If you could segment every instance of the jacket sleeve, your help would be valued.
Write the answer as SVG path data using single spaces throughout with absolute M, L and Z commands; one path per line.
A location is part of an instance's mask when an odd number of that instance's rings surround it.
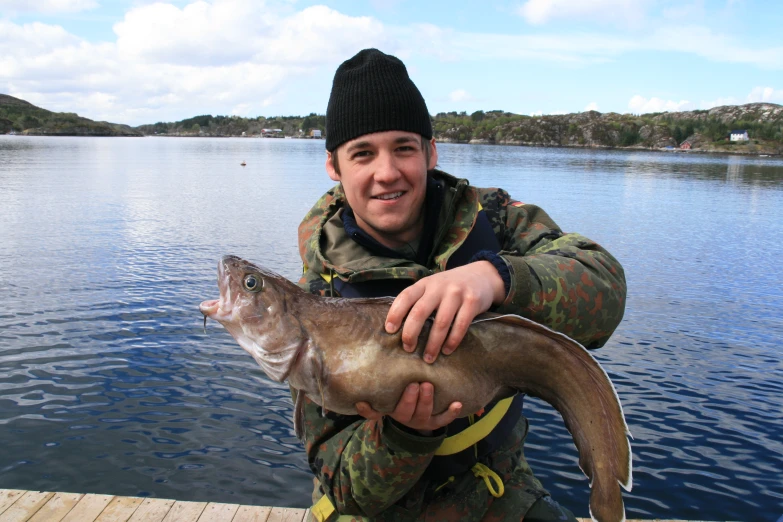
M 321 491 L 329 496 L 338 513 L 367 516 L 373 516 L 389 508 L 407 493 L 420 479 L 445 435 L 433 436 L 414 435 L 401 428 L 387 417 L 380 421 L 371 421 L 358 416 L 348 416 L 331 413 L 322 414 L 321 407 L 305 397 L 303 404 L 304 428 L 304 442 L 309 465 L 321 485 Z
M 619 324 L 624 314 L 626 294 L 626 283 L 622 266 L 610 253 L 588 238 L 575 233 L 564 233 L 548 215 L 539 207 L 512 200 L 504 190 L 492 189 L 482 193 L 482 204 L 503 247 L 500 255 L 508 266 L 511 274 L 510 291 L 505 301 L 496 311 L 522 315 L 570 336 L 588 348 L 598 348 L 604 345 Z

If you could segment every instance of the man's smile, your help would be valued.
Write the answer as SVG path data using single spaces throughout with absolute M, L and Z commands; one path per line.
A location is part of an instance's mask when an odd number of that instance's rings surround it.
M 373 199 L 388 200 L 398 199 L 399 198 L 404 195 L 404 191 L 400 191 L 396 192 L 388 193 L 374 196 L 373 195 Z

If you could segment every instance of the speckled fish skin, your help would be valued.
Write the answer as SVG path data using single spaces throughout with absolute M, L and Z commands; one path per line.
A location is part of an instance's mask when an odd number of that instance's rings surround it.
M 434 364 L 426 364 L 421 358 L 430 326 L 426 325 L 413 354 L 403 351 L 400 334 L 387 334 L 383 327 L 392 299 L 352 299 L 326 298 L 309 294 L 279 275 L 234 256 L 226 256 L 217 264 L 221 299 L 202 302 L 200 312 L 220 322 L 255 359 L 271 379 L 288 382 L 295 389 L 328 410 L 347 415 L 356 415 L 355 402 L 367 401 L 379 412 L 392 412 L 409 382 L 430 382 L 435 386 L 434 411 L 443 412 L 453 400 L 461 402 L 466 415 L 497 399 L 519 391 L 543 399 L 560 412 L 579 452 L 579 466 L 591 481 L 590 514 L 596 521 L 624 521 L 625 517 L 620 486 L 630 491 L 632 480 L 629 434 L 619 400 L 609 377 L 586 349 L 566 336 L 522 317 L 484 314 L 477 317 L 461 344 L 450 356 L 440 356 Z M 294 421 L 301 430 L 300 410 Z M 251 290 L 246 283 L 257 283 Z

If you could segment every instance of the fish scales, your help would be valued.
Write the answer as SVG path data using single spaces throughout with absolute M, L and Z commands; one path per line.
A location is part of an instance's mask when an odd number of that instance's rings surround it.
M 396 334 L 386 334 L 384 326 L 392 298 L 352 299 L 326 298 L 309 294 L 279 275 L 235 256 L 225 256 L 218 264 L 218 284 L 222 298 L 201 302 L 200 309 L 204 316 L 218 320 L 274 381 L 288 381 L 299 397 L 305 395 L 325 409 L 347 415 L 357 415 L 355 403 L 365 401 L 384 414 L 393 411 L 406 386 L 412 382 L 431 382 L 434 387 L 434 412 L 443 412 L 454 400 L 462 403 L 465 414 L 478 411 L 494 400 L 522 392 L 542 399 L 559 411 L 579 451 L 579 466 L 591 482 L 590 511 L 592 518 L 601 522 L 625 520 L 625 515 L 620 486 L 630 491 L 632 483 L 630 435 L 617 394 L 606 372 L 585 348 L 566 336 L 520 316 L 485 313 L 476 318 L 458 348 L 451 355 L 442 355 L 432 364 L 424 363 L 422 356 L 431 323 L 425 325 L 414 353 L 402 350 L 401 329 Z M 301 439 L 301 401 L 297 401 L 294 424 Z

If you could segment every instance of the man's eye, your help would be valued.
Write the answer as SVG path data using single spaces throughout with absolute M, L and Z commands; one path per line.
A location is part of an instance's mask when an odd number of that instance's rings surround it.
M 359 151 L 353 154 L 352 159 L 369 156 L 371 154 L 370 151 Z

